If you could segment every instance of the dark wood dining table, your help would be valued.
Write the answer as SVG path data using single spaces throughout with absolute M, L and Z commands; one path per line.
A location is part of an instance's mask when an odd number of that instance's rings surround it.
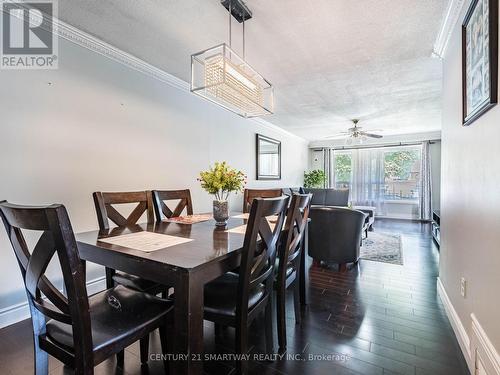
M 182 354 L 182 359 L 174 362 L 175 374 L 201 374 L 203 369 L 203 327 L 203 297 L 204 285 L 231 270 L 239 266 L 244 238 L 244 234 L 231 232 L 227 230 L 246 224 L 246 219 L 231 217 L 226 228 L 216 228 L 213 220 L 190 224 L 184 224 L 172 222 L 163 222 L 152 224 L 142 224 L 126 227 L 117 227 L 109 230 L 80 233 L 76 235 L 81 260 L 94 263 L 142 277 L 167 286 L 173 286 L 175 291 L 174 314 L 174 331 L 172 335 L 174 354 Z M 191 239 L 192 241 L 148 252 L 99 241 L 103 239 L 142 231 L 146 231 Z M 301 302 L 306 304 L 306 280 L 305 251 L 303 251 L 301 270 Z M 307 232 L 303 246 L 307 249 Z

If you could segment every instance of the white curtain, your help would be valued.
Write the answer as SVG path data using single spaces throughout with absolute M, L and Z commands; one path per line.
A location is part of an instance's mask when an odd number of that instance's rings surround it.
M 420 172 L 420 220 L 431 220 L 432 216 L 432 188 L 431 169 L 430 144 L 428 141 L 422 143 L 421 165 Z
M 382 149 L 358 149 L 352 151 L 352 169 L 351 200 L 353 205 L 370 206 L 376 207 L 378 216 L 385 214 L 384 199 L 383 199 L 385 184 L 384 159 L 384 153 Z

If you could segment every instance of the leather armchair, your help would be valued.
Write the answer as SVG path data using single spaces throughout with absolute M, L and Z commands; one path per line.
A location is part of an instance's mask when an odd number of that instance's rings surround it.
M 316 261 L 321 261 L 339 263 L 341 271 L 346 269 L 346 263 L 357 262 L 359 258 L 360 247 L 366 214 L 360 211 L 341 207 L 317 207 L 312 206 L 310 212 L 311 223 L 309 225 L 309 255 Z

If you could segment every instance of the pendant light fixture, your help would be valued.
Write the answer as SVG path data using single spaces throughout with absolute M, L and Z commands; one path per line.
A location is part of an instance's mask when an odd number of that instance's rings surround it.
M 274 90 L 272 84 L 264 78 L 245 61 L 245 21 L 252 18 L 252 13 L 242 0 L 221 0 L 221 4 L 229 11 L 229 45 L 224 43 L 191 55 L 191 92 L 198 95 L 246 118 L 261 116 L 274 113 Z M 242 26 L 243 44 L 242 42 L 242 58 L 232 50 L 231 26 L 233 16 Z

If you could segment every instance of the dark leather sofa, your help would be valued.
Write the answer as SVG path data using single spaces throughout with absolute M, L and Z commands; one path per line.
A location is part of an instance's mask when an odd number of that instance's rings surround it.
M 329 206 L 348 207 L 349 189 L 316 189 L 304 188 L 305 193 L 312 193 L 313 195 L 311 203 L 311 206 Z

